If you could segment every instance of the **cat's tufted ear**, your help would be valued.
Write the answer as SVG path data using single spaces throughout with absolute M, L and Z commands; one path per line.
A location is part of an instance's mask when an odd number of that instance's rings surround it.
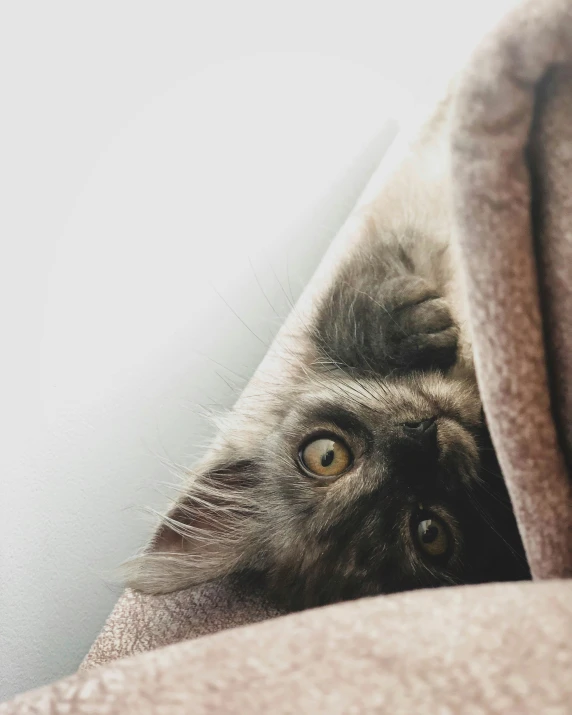
M 259 481 L 256 465 L 250 461 L 244 460 L 232 463 L 225 463 L 196 474 L 180 498 L 166 515 L 147 549 L 125 565 L 126 583 L 132 588 L 148 593 L 167 593 L 203 583 L 244 569 L 251 565 L 252 555 L 257 552 L 258 514 L 256 494 Z

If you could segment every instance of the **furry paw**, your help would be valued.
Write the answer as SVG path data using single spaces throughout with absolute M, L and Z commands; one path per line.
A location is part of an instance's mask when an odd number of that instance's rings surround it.
M 452 366 L 456 359 L 458 336 L 458 329 L 454 322 L 449 308 L 445 300 L 436 293 L 426 281 L 418 277 L 409 276 L 389 281 L 384 290 L 387 299 L 381 304 L 382 312 L 382 340 L 385 359 L 399 371 L 433 369 L 446 369 Z

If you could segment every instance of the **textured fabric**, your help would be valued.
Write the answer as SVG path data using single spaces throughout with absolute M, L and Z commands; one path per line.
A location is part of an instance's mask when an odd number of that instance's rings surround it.
M 247 588 L 236 582 L 226 581 L 172 594 L 157 596 L 146 595 L 127 589 L 117 603 L 104 628 L 82 664 L 81 669 L 87 669 L 118 658 L 154 649 L 183 640 L 210 634 L 228 628 L 256 622 L 279 615 L 278 611 L 267 604 L 262 595 Z
M 73 715 L 166 713 L 170 715 L 210 713 L 422 713 L 564 713 L 572 711 L 572 582 L 548 582 L 427 590 L 359 601 L 289 616 L 160 649 L 76 675 L 50 687 L 29 694 L 0 709 L 0 715 L 27 715 L 45 713 Z
M 352 713 L 371 712 L 572 713 L 572 581 L 572 515 L 567 466 L 572 458 L 572 97 L 572 0 L 536 0 L 522 4 L 484 41 L 452 91 L 453 121 L 432 120 L 414 141 L 385 159 L 362 201 L 326 257 L 283 333 L 296 347 L 296 324 L 342 261 L 371 227 L 366 216 L 387 215 L 396 199 L 421 197 L 426 205 L 440 207 L 426 217 L 429 231 L 452 225 L 460 238 L 477 372 L 491 430 L 510 491 L 534 576 L 547 582 L 452 588 L 379 597 L 255 623 L 277 615 L 261 596 L 234 581 L 167 596 L 149 597 L 126 591 L 84 663 L 83 672 L 0 707 L 0 713 L 100 713 L 265 712 Z M 270 352 L 245 394 L 250 398 L 265 380 L 279 381 L 284 367 L 279 350 Z M 431 179 L 435 166 L 452 163 L 452 210 L 441 212 L 443 186 Z
M 452 130 L 452 166 L 456 220 L 465 263 L 477 372 L 488 421 L 522 534 L 533 576 L 540 578 L 572 576 L 572 504 L 565 456 L 572 457 L 570 394 L 572 379 L 571 347 L 572 341 L 572 246 L 571 175 L 572 129 L 570 70 L 566 63 L 572 62 L 572 4 L 567 0 L 537 0 L 521 5 L 483 42 L 459 84 Z M 546 355 L 553 359 L 552 383 L 556 388 L 550 397 Z

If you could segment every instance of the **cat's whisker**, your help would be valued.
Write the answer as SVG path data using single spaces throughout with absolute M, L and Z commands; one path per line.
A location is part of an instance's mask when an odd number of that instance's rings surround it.
M 427 225 L 406 206 L 401 208 L 402 224 L 369 213 L 364 220 L 362 241 L 328 278 L 328 283 L 309 311 L 295 305 L 287 262 L 286 289 L 270 265 L 270 269 L 291 310 L 291 320 L 275 331 L 283 319 L 250 261 L 255 282 L 275 318 L 264 324 L 264 334 L 272 332 L 271 346 L 218 294 L 242 325 L 268 350 L 267 356 L 232 409 L 212 399 L 198 406 L 202 417 L 218 430 L 204 445 L 210 448 L 193 469 L 163 460 L 175 481 L 159 484 L 171 497 L 171 507 L 166 516 L 150 511 L 160 524 L 148 549 L 130 564 L 131 584 L 155 593 L 187 587 L 245 572 L 261 574 L 269 594 L 294 608 L 415 587 L 447 586 L 488 578 L 496 562 L 483 553 L 483 567 L 473 557 L 481 543 L 502 545 L 502 557 L 511 568 L 524 558 L 509 540 L 514 519 L 509 506 L 492 488 L 493 479 L 503 478 L 485 467 L 474 477 L 478 456 L 490 456 L 489 447 L 477 445 L 481 431 L 480 401 L 474 372 L 456 364 L 458 334 L 446 293 L 454 282 L 450 264 L 448 225 Z M 250 366 L 240 375 L 213 361 L 223 370 L 214 372 L 233 394 L 250 379 Z M 501 520 L 496 518 L 496 501 L 507 509 Z

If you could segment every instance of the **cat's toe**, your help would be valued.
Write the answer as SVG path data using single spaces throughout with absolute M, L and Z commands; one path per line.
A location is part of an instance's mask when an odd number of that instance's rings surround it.
M 450 310 L 447 303 L 444 299 L 437 297 L 429 297 L 421 302 L 413 305 L 405 306 L 397 312 L 398 321 L 403 332 L 407 335 L 423 334 L 424 335 L 442 332 L 452 327 L 454 323 Z
M 403 370 L 414 370 L 437 369 L 445 370 L 453 366 L 456 360 L 458 339 L 459 335 L 457 326 L 452 324 L 447 327 L 433 332 L 421 332 L 404 337 L 400 342 L 397 360 L 399 367 Z
M 390 329 L 394 363 L 400 370 L 447 369 L 455 363 L 459 333 L 447 302 L 442 298 L 427 284 L 417 279 L 412 284 L 410 294 L 393 313 L 394 322 Z

